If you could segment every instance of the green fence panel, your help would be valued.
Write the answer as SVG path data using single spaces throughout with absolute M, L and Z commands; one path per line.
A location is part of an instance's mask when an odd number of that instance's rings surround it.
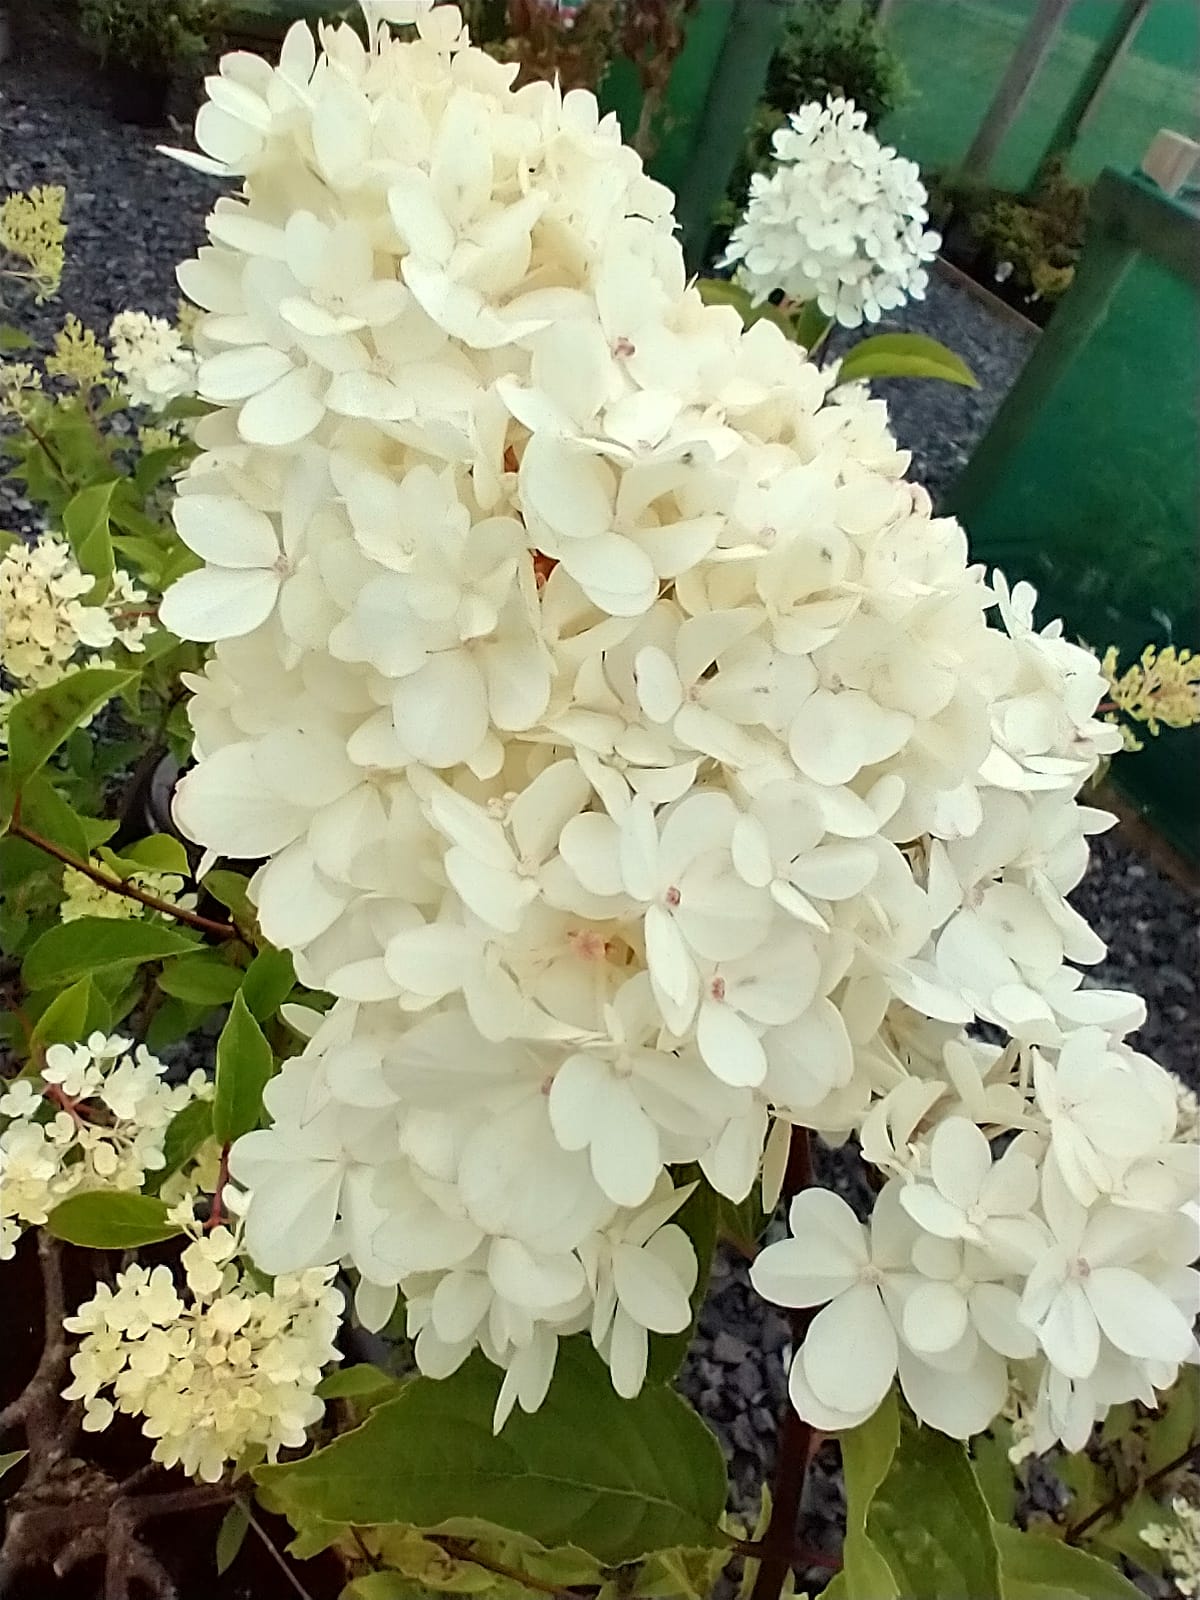
M 1040 590 L 1040 620 L 1062 615 L 1069 635 L 1100 649 L 1115 642 L 1129 665 L 1148 642 L 1200 648 L 1200 476 L 1195 435 L 1195 411 L 1200 375 L 1200 215 L 1142 178 L 1106 170 L 1095 187 L 1087 242 L 1075 283 L 950 496 L 949 508 L 965 522 L 974 555 L 1014 580 L 1027 577 Z M 1140 753 L 1117 759 L 1113 775 L 1124 792 L 1177 847 L 1200 862 L 1200 729 L 1166 730 Z
M 1032 15 L 1036 0 L 895 0 L 887 14 L 886 35 L 905 61 L 915 97 L 885 120 L 881 133 L 926 170 L 950 169 L 961 161 L 997 88 L 1007 64 Z M 1200 138 L 1200 107 L 1194 87 L 1200 67 L 1200 7 L 1195 0 L 1154 0 L 1070 155 L 1070 171 L 1088 182 L 1105 166 L 1136 167 L 1156 132 L 1164 126 Z M 1085 75 L 1100 40 L 1111 25 L 1118 0 L 1075 0 L 996 158 L 989 179 L 999 186 L 1022 190 L 1032 178 L 1064 108 Z

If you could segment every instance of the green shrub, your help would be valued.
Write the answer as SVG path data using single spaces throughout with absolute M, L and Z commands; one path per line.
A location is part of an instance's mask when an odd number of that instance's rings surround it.
M 80 21 L 85 37 L 94 44 L 104 62 L 117 61 L 149 71 L 165 70 L 180 61 L 200 56 L 221 26 L 225 15 L 222 0 L 81 0 Z

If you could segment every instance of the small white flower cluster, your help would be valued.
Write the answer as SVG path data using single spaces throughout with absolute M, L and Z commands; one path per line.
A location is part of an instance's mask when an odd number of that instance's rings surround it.
M 924 265 L 934 258 L 942 240 L 928 229 L 927 194 L 916 165 L 877 141 L 866 128 L 866 116 L 848 100 L 829 98 L 825 106 L 815 102 L 802 106 L 774 136 L 773 149 L 777 164 L 771 173 L 752 176 L 747 210 L 733 233 L 722 265 L 740 264 L 738 278 L 759 303 L 778 290 L 798 305 L 815 300 L 822 311 L 848 328 L 879 320 L 882 312 L 901 306 L 907 298 L 923 299 L 928 276 Z
M 301 1447 L 324 1406 L 314 1392 L 326 1366 L 342 1359 L 334 1343 L 344 1310 L 342 1296 L 332 1285 L 332 1268 L 276 1278 L 269 1287 L 257 1286 L 238 1264 L 239 1236 L 222 1225 L 201 1235 L 186 1204 L 171 1213 L 194 1233 L 180 1260 L 188 1293 L 181 1294 L 168 1266 L 133 1266 L 117 1275 L 115 1287 L 100 1284 L 94 1297 L 64 1321 L 64 1328 L 83 1337 L 71 1361 L 72 1381 L 63 1398 L 84 1401 L 84 1429 L 103 1431 L 118 1412 L 140 1418 L 155 1461 L 211 1483 L 255 1446 L 273 1461 L 281 1449 Z
M 1164 1554 L 1178 1594 L 1188 1597 L 1200 1596 L 1200 1505 L 1177 1495 L 1170 1506 L 1175 1518 L 1174 1524 L 1151 1524 L 1142 1530 L 1140 1537 L 1146 1545 Z
M 98 917 L 119 920 L 141 918 L 147 913 L 147 907 L 135 898 L 112 891 L 79 869 L 67 868 L 63 875 L 64 897 L 60 906 L 60 920 L 65 923 L 85 917 Z M 140 869 L 128 874 L 126 881 L 168 904 L 187 910 L 195 909 L 197 895 L 184 892 L 185 879 L 179 874 Z M 92 858 L 90 864 L 106 874 L 114 871 L 105 861 Z
M 135 652 L 143 648 L 144 638 L 153 623 L 145 616 L 122 616 L 123 611 L 140 606 L 147 597 L 120 568 L 115 571 L 110 592 L 103 604 L 85 605 L 81 598 L 95 587 L 94 577 L 81 571 L 67 542 L 46 534 L 29 543 L 14 541 L 0 559 L 0 666 L 8 677 L 27 688 L 41 688 L 62 678 L 81 647 L 101 652 L 117 642 Z
M 113 366 L 133 404 L 161 411 L 174 399 L 196 394 L 197 356 L 186 345 L 179 330 L 164 319 L 139 311 L 125 310 L 113 318 L 108 335 Z
M 277 69 L 240 54 L 226 59 L 196 123 L 204 170 L 245 174 L 244 198 L 217 202 L 207 246 L 180 279 L 202 307 L 200 393 L 216 403 L 175 509 L 180 535 L 206 562 L 167 593 L 163 617 L 180 636 L 219 642 L 203 674 L 189 680 L 197 760 L 176 794 L 180 827 L 212 852 L 264 861 L 250 886 L 266 937 L 293 952 L 300 981 L 336 996 L 326 1016 L 291 1012 L 309 1041 L 266 1089 L 273 1125 L 238 1142 L 232 1169 L 250 1191 L 246 1243 L 262 1270 L 281 1273 L 343 1260 L 359 1273 L 358 1314 L 379 1326 L 403 1292 L 422 1371 L 445 1376 L 478 1347 L 506 1371 L 496 1415 L 541 1402 L 561 1334 L 588 1331 L 624 1395 L 644 1381 L 649 1333 L 682 1330 L 697 1269 L 669 1169 L 692 1161 L 734 1201 L 783 1165 L 792 1124 L 863 1139 L 869 1156 L 913 1187 L 931 1125 L 956 1113 L 991 1135 L 1024 1127 L 1061 1155 L 1081 1072 L 1127 1087 L 1139 1162 L 1155 1070 L 1114 1042 L 1145 1014 L 1135 998 L 1079 986 L 1104 948 L 1067 903 L 1102 817 L 1074 797 L 1120 734 L 1092 715 L 1105 687 L 1094 657 L 1032 624 L 1033 594 L 968 566 L 964 533 L 909 484 L 882 407 L 858 389 L 840 392 L 766 319 L 750 328 L 688 287 L 668 203 L 588 95 L 539 82 L 513 92 L 513 71 L 466 45 L 457 9 L 406 2 L 377 15 L 419 14 L 415 41 L 293 28 Z M 1139 1230 L 1161 1221 L 1171 1237 L 1146 1249 L 1174 1260 L 1178 1172 L 1171 1156 L 1157 1199 L 1140 1170 L 1081 1155 L 1098 1189 L 1074 1204 L 1126 1207 Z M 881 1366 L 844 1361 L 843 1414 L 877 1404 Z M 970 1043 L 977 1017 L 1012 1035 L 1008 1051 Z M 1063 1212 L 1043 1199 L 1024 1236 L 1049 1236 Z M 962 1340 L 932 1350 L 943 1366 L 966 1355 Z M 1061 1056 L 1063 1109 L 1049 1103 Z
M 164 1082 L 165 1065 L 143 1047 L 121 1037 L 95 1033 L 82 1045 L 51 1045 L 40 1076 L 19 1078 L 0 1097 L 0 1117 L 10 1119 L 0 1132 L 0 1261 L 11 1258 L 23 1229 L 46 1222 L 49 1213 L 68 1196 L 93 1190 L 138 1190 L 147 1174 L 164 1166 L 163 1141 L 169 1122 L 185 1105 L 212 1092 L 204 1073 L 194 1073 L 185 1084 L 171 1086 Z

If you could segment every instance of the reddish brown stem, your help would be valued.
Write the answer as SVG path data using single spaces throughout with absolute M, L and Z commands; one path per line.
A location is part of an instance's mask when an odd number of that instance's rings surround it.
M 111 892 L 121 895 L 218 939 L 240 938 L 238 931 L 232 923 L 222 923 L 199 915 L 159 898 L 128 881 L 114 877 L 36 833 L 14 818 L 8 833 L 24 840 L 43 852 L 82 874 Z
M 220 1155 L 218 1173 L 208 1219 L 205 1225 L 205 1232 L 211 1232 L 225 1223 L 224 1191 L 230 1176 L 229 1165 L 231 1146 L 228 1142 L 223 1145 Z
M 1200 1442 L 1194 1442 L 1177 1456 L 1144 1479 L 1136 1480 L 1128 1487 L 1104 1503 L 1078 1522 L 1068 1527 L 1063 1535 L 1064 1542 L 1074 1544 L 1102 1520 L 1123 1510 L 1126 1504 L 1139 1492 L 1150 1492 L 1176 1472 L 1186 1469 L 1195 1461 L 1200 1461 Z
M 816 1441 L 815 1429 L 802 1419 L 785 1395 L 779 1424 L 770 1521 L 759 1546 L 759 1566 L 750 1600 L 778 1600 L 796 1555 L 796 1532 L 806 1475 Z M 791 1196 L 810 1186 L 813 1180 L 810 1137 L 807 1129 L 794 1128 L 784 1185 L 784 1194 Z M 794 1359 L 797 1355 L 815 1311 L 806 1309 L 791 1313 Z

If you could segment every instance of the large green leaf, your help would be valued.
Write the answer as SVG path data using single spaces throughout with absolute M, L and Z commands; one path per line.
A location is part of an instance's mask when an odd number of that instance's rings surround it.
M 1112 1566 L 1106 1562 L 1044 1534 L 1022 1532 L 1012 1526 L 993 1524 L 994 1541 L 1000 1556 L 1004 1600 L 1141 1600 L 1140 1591 Z
M 23 965 L 22 979 L 28 989 L 70 984 L 91 973 L 115 968 L 130 967 L 183 954 L 196 948 L 196 939 L 169 926 L 148 921 L 99 918 L 83 918 L 48 929 L 30 948 Z
M 0 1454 L 0 1478 L 21 1463 L 28 1455 L 28 1451 L 22 1449 Z
M 959 1600 L 1000 1594 L 999 1565 L 990 1516 L 963 1444 L 902 1415 L 899 1444 L 886 1476 L 874 1496 L 865 1528 L 871 1542 L 886 1563 L 904 1600 Z
M 53 998 L 39 1017 L 33 1029 L 32 1044 L 36 1046 L 46 1046 L 58 1043 L 74 1043 L 86 1037 L 88 1032 L 89 1010 L 93 1003 L 93 986 L 89 976 L 78 980 Z
M 98 1249 L 133 1249 L 177 1236 L 182 1230 L 168 1219 L 166 1206 L 160 1199 L 140 1194 L 114 1191 L 95 1191 L 72 1196 L 62 1202 L 50 1213 L 46 1226 L 51 1234 L 67 1243 Z
M 222 1144 L 230 1143 L 257 1126 L 262 1114 L 262 1093 L 274 1070 L 274 1060 L 270 1046 L 240 993 L 234 995 L 228 1019 L 218 1041 L 216 1055 L 216 1090 L 213 1105 L 213 1133 Z
M 72 731 L 136 679 L 137 673 L 102 667 L 88 667 L 75 672 L 46 688 L 21 696 L 13 707 L 9 722 L 9 760 L 14 780 L 20 783 L 39 770 Z
M 407 1524 L 430 1530 L 466 1517 L 528 1535 L 546 1546 L 575 1545 L 608 1563 L 630 1562 L 654 1550 L 676 1547 L 718 1547 L 725 1541 L 717 1527 L 727 1493 L 722 1455 L 713 1434 L 671 1389 L 649 1385 L 636 1400 L 623 1401 L 614 1393 L 608 1371 L 581 1335 L 561 1342 L 555 1376 L 543 1408 L 529 1416 L 517 1409 L 497 1438 L 491 1424 L 501 1374 L 477 1354 L 450 1379 L 412 1378 L 397 1398 L 377 1408 L 361 1427 L 302 1460 L 260 1468 L 255 1476 L 297 1527 L 313 1519 L 341 1525 Z
M 274 1015 L 295 986 L 295 976 L 291 953 L 264 946 L 257 954 L 246 971 L 242 990 L 247 1006 L 253 1015 L 261 1022 Z
M 46 771 L 40 771 L 21 783 L 21 822 L 31 832 L 63 849 L 78 858 L 88 858 L 95 835 L 95 819 L 83 817 L 67 802 L 51 782 Z M 52 858 L 43 857 L 45 866 L 57 870 Z M 86 735 L 80 736 L 90 745 Z
M 847 382 L 860 379 L 906 377 L 933 378 L 975 388 L 979 383 L 961 358 L 939 342 L 925 335 L 906 333 L 887 333 L 866 338 L 853 347 L 843 359 L 840 371 L 840 381 Z

